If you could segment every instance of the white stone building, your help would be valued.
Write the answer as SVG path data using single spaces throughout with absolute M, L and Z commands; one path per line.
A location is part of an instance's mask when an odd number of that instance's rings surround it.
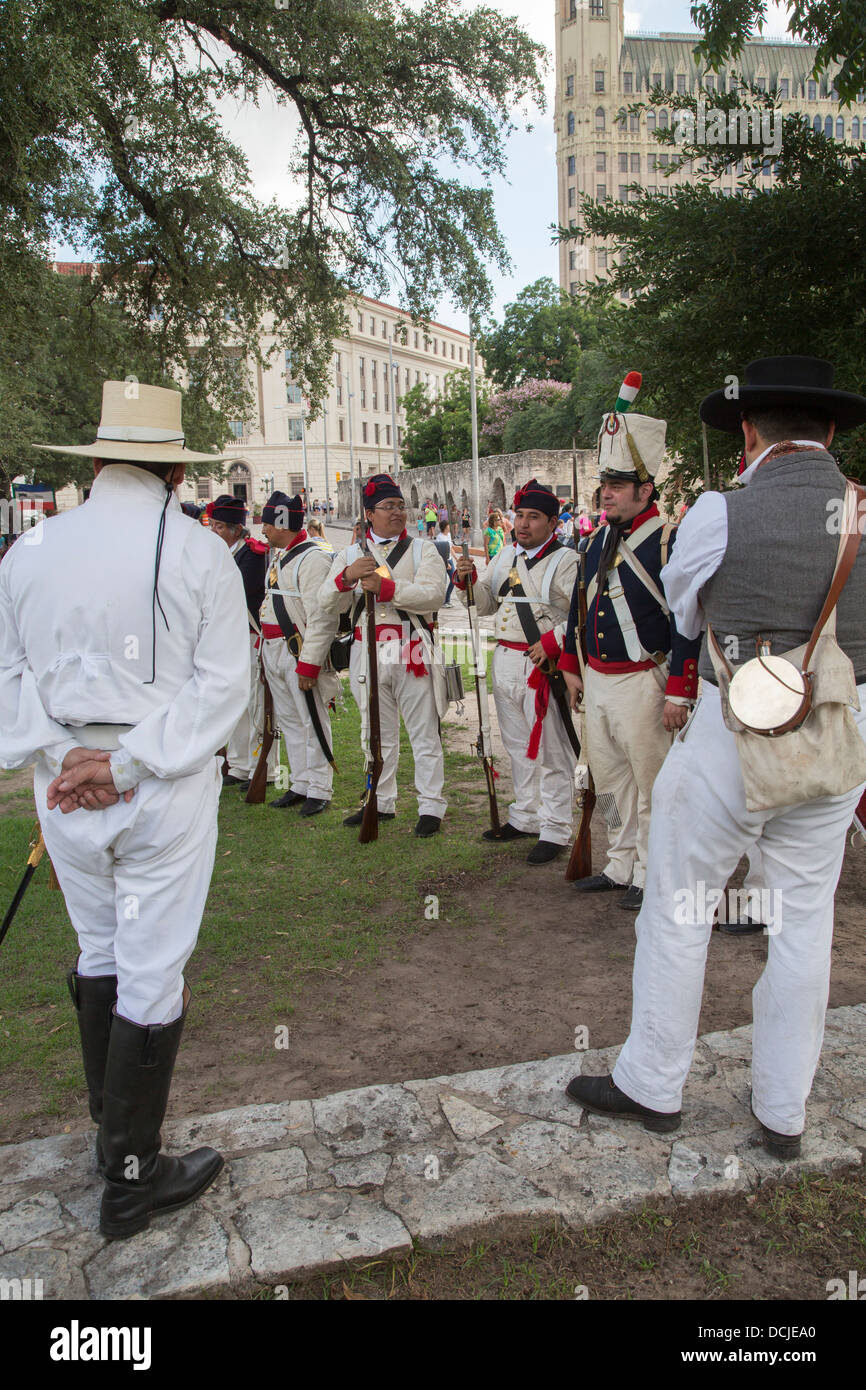
M 406 419 L 400 403 L 407 391 L 423 381 L 434 398 L 444 391 L 446 377 L 455 370 L 469 369 L 469 335 L 436 322 L 425 329 L 414 325 L 403 310 L 361 295 L 348 301 L 348 335 L 333 342 L 332 386 L 320 418 L 310 424 L 302 395 L 292 379 L 290 355 L 284 351 L 272 358 L 266 370 L 250 364 L 255 402 L 251 419 L 232 421 L 224 475 L 187 480 L 180 491 L 181 500 L 203 504 L 224 492 L 246 499 L 253 515 L 275 488 L 295 495 L 305 486 L 304 452 L 310 501 L 337 500 L 337 483 L 349 477 L 350 430 L 356 472 L 360 462 L 363 476 L 400 467 L 399 454 Z M 84 499 L 87 491 L 71 485 L 57 492 L 58 509 L 74 506 Z M 55 264 L 60 273 L 83 273 L 78 265 Z M 264 347 L 269 349 L 276 341 L 264 331 Z
M 701 35 L 677 33 L 624 33 L 623 0 L 553 0 L 557 7 L 555 124 L 557 147 L 559 225 L 579 227 L 583 198 L 635 200 L 633 185 L 661 194 L 699 180 L 702 161 L 692 161 L 675 175 L 667 175 L 677 151 L 655 141 L 655 129 L 674 128 L 683 95 L 703 96 L 710 110 L 718 93 L 741 92 L 744 105 L 752 99 L 744 84 L 779 93 L 781 116 L 799 112 L 811 119 L 814 128 L 829 138 L 856 142 L 866 138 L 866 101 L 862 93 L 852 108 L 841 108 L 834 84 L 837 63 L 818 77 L 813 74 L 816 48 L 800 43 L 768 40 L 747 43 L 741 55 L 715 73 L 696 63 L 693 50 Z M 609 251 L 594 237 L 585 243 L 562 243 L 559 253 L 559 285 L 572 294 L 583 284 L 607 277 Z M 775 178 L 774 141 L 766 142 L 754 141 L 761 163 L 760 184 L 770 188 Z M 670 92 L 670 107 L 632 112 L 627 108 L 644 101 L 655 86 Z M 725 195 L 733 195 L 739 172 L 731 171 L 716 182 Z

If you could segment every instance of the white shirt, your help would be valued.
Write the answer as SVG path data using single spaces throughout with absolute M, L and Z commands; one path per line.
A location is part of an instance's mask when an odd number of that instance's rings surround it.
M 158 529 L 165 496 L 162 480 L 132 465 L 105 464 L 85 504 L 44 521 L 19 542 L 0 567 L 0 767 L 21 767 L 41 755 L 56 776 L 67 752 L 78 743 L 73 729 L 89 723 L 132 724 L 110 759 L 116 790 L 127 791 L 149 775 L 172 779 L 201 769 L 230 734 L 250 698 L 248 625 L 242 577 L 224 541 L 183 514 L 174 493 L 167 508 L 158 590 L 168 629 L 158 606 L 152 618 L 154 564 Z M 156 635 L 155 680 L 151 678 L 154 622 Z
M 680 633 L 689 640 L 699 636 L 705 624 L 705 616 L 700 600 L 700 591 L 718 569 L 724 557 L 728 542 L 727 509 L 724 494 L 710 490 L 701 495 L 679 525 L 676 542 L 668 565 L 663 568 L 660 576 L 668 603 Z M 744 471 L 738 479 L 740 485 L 749 485 L 760 465 L 775 446 L 768 446 Z M 793 443 L 826 452 L 826 444 L 808 440 L 797 440 Z

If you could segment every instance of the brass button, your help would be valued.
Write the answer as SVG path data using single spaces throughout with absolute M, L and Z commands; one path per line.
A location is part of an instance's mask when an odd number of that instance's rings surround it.
M 603 661 L 608 659 L 605 653 L 600 656 Z
M 605 614 L 604 610 L 598 610 L 598 612 L 597 616 L 605 616 Z

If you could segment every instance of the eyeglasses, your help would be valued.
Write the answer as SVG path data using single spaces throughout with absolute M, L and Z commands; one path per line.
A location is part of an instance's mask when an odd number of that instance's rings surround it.
M 406 512 L 406 506 L 405 502 L 390 502 L 379 504 L 372 510 L 382 510 L 383 512 L 398 513 L 402 513 Z

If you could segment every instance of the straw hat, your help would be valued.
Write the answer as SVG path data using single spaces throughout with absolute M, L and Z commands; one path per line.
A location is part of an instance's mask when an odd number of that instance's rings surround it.
M 185 448 L 181 418 L 182 394 L 176 390 L 142 384 L 135 381 L 107 381 L 103 383 L 102 416 L 94 444 L 70 446 L 36 444 L 32 447 L 67 454 L 88 456 L 106 461 L 123 461 L 165 464 L 221 461 L 227 455 L 195 452 Z

